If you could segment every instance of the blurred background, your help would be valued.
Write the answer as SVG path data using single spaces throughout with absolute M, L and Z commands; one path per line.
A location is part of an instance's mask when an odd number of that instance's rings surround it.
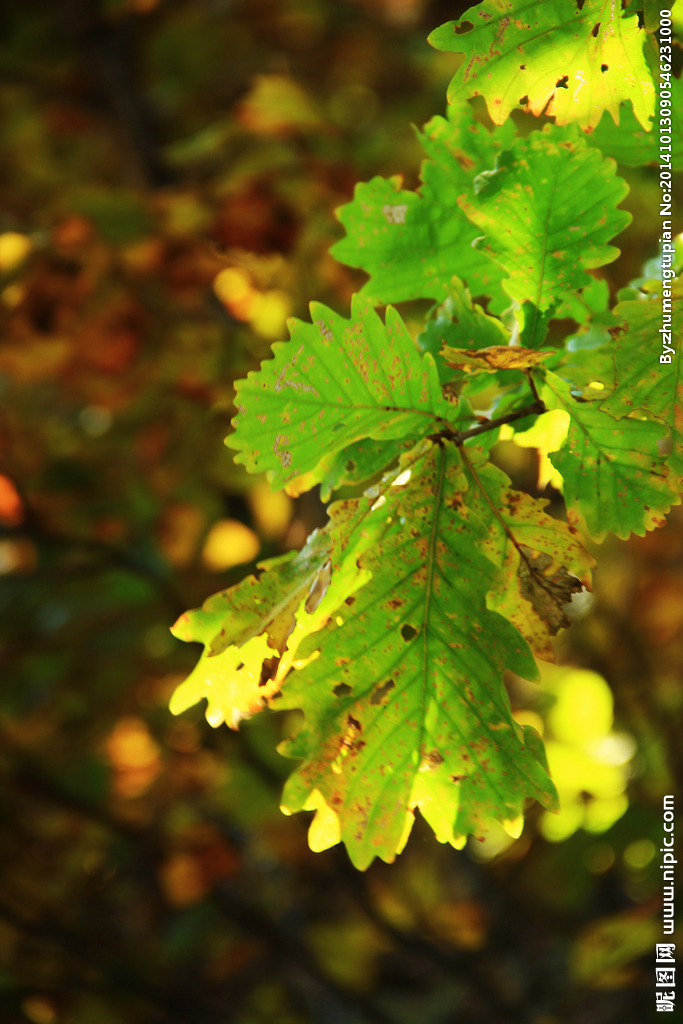
M 256 560 L 296 547 L 326 516 L 315 493 L 293 500 L 244 475 L 222 444 L 233 412 L 233 381 L 255 368 L 312 298 L 344 311 L 363 277 L 334 262 L 327 249 L 342 234 L 332 211 L 351 197 L 355 181 L 398 172 L 415 188 L 421 156 L 411 127 L 442 111 L 455 57 L 430 50 L 425 36 L 468 6 L 425 0 L 33 0 L 6 6 L 0 22 L 0 820 L 0 1020 L 9 1024 L 421 1024 L 523 1022 L 530 1024 L 640 1024 L 654 1016 L 654 943 L 661 934 L 661 795 L 680 792 L 683 655 L 683 519 L 677 509 L 663 529 L 643 539 L 601 545 L 594 595 L 585 595 L 539 686 L 509 681 L 517 716 L 543 731 L 564 808 L 558 816 L 530 809 L 523 837 L 513 842 L 501 832 L 460 852 L 439 845 L 419 822 L 400 860 L 357 874 L 341 848 L 313 855 L 306 845 L 306 816 L 282 817 L 278 797 L 291 765 L 274 751 L 287 722 L 264 714 L 235 732 L 209 729 L 199 707 L 174 720 L 167 700 L 200 654 L 168 633 L 177 615 L 249 573 Z M 633 224 L 621 237 L 623 260 L 606 269 L 613 294 L 656 254 L 658 189 L 652 170 L 628 171 Z M 498 455 L 517 485 L 539 494 L 537 453 L 507 441 Z

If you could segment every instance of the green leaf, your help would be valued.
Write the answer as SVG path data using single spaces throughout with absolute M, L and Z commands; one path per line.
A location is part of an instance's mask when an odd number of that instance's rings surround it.
M 418 807 L 441 841 L 461 845 L 468 833 L 481 834 L 494 817 L 519 832 L 519 819 L 528 796 L 553 807 L 556 793 L 547 775 L 538 735 L 515 724 L 501 677 L 505 667 L 529 678 L 537 672 L 523 637 L 506 620 L 486 608 L 486 592 L 499 584 L 498 572 L 477 546 L 487 535 L 487 527 L 468 505 L 467 485 L 457 448 L 449 444 L 428 446 L 402 462 L 402 474 L 376 498 L 362 498 L 360 504 L 374 501 L 375 527 L 358 565 L 372 574 L 370 580 L 300 652 L 313 660 L 288 678 L 277 701 L 278 708 L 302 708 L 306 725 L 282 751 L 304 761 L 285 786 L 283 810 L 318 809 L 328 845 L 342 838 L 355 865 L 365 869 L 375 856 L 391 862 L 406 840 Z
M 564 410 L 570 418 L 568 435 L 563 447 L 549 458 L 562 475 L 569 520 L 573 524 L 582 519 L 594 540 L 601 541 L 609 531 L 626 540 L 632 532 L 642 537 L 647 530 L 663 524 L 664 513 L 680 501 L 671 489 L 666 468 L 658 452 L 657 440 L 662 437 L 662 427 L 655 422 L 629 418 L 615 419 L 606 409 L 606 402 L 599 409 L 596 404 L 579 401 L 572 396 L 569 385 L 554 373 L 545 372 L 541 396 L 548 409 Z
M 530 302 L 542 311 L 561 301 L 568 293 L 589 285 L 592 281 L 587 271 L 613 261 L 620 251 L 606 242 L 630 223 L 631 214 L 616 207 L 629 191 L 626 183 L 616 176 L 614 163 L 601 157 L 596 150 L 590 150 L 575 129 L 561 131 L 549 125 L 517 143 L 499 157 L 495 171 L 480 175 L 475 182 L 473 194 L 459 200 L 467 216 L 486 234 L 476 244 L 511 275 L 502 283 L 508 294 L 520 304 Z
M 481 453 L 471 452 L 473 462 L 467 464 L 468 506 L 476 511 L 487 528 L 487 536 L 479 547 L 502 571 L 500 585 L 489 593 L 487 605 L 513 623 L 525 638 L 536 655 L 551 662 L 555 659 L 550 637 L 571 624 L 565 610 L 573 594 L 590 587 L 591 569 L 595 562 L 587 552 L 577 529 L 548 515 L 544 510 L 548 502 L 511 489 L 511 481 L 502 471 L 489 463 L 481 464 Z
M 596 314 L 601 314 L 607 310 L 609 305 L 609 287 L 606 281 L 591 276 L 589 285 L 565 296 L 555 315 L 558 319 L 563 318 L 572 318 L 579 324 L 583 324 L 594 318 Z
M 677 478 L 676 488 L 680 489 L 683 482 L 683 377 L 681 373 L 681 340 L 683 336 L 683 283 L 680 278 L 667 287 L 660 283 L 656 289 L 637 301 L 626 301 L 617 305 L 615 313 L 621 322 L 612 332 L 615 342 L 616 386 L 605 407 L 613 415 L 624 415 L 637 411 L 648 413 L 666 424 L 671 434 L 671 452 L 667 464 Z M 669 329 L 669 343 L 660 331 Z M 663 327 L 663 314 L 671 318 Z M 663 296 L 662 291 L 665 286 L 667 295 Z
M 534 114 L 554 116 L 558 125 L 576 122 L 584 131 L 594 128 L 607 110 L 618 124 L 620 102 L 631 100 L 637 120 L 647 129 L 654 111 L 654 86 L 643 52 L 645 33 L 639 29 L 637 16 L 624 17 L 620 5 L 611 0 L 585 0 L 580 9 L 572 0 L 486 0 L 465 12 L 460 22 L 449 22 L 431 33 L 428 41 L 438 49 L 465 54 L 465 60 L 449 85 L 449 99 L 483 95 L 494 123 L 502 124 L 514 110 L 522 108 Z
M 359 293 L 376 304 L 427 297 L 442 301 L 450 294 L 455 276 L 467 282 L 471 295 L 489 295 L 496 309 L 506 304 L 500 288 L 499 274 L 486 258 L 471 246 L 478 233 L 458 207 L 457 198 L 468 190 L 478 172 L 493 166 L 496 153 L 512 139 L 511 127 L 491 133 L 475 122 L 468 104 L 453 109 L 451 121 L 437 116 L 428 123 L 419 138 L 429 158 L 423 163 L 421 173 L 423 183 L 418 193 L 402 189 L 400 177 L 374 179 L 356 186 L 353 201 L 340 208 L 337 214 L 348 235 L 330 250 L 342 263 L 365 270 L 371 276 Z
M 314 469 L 288 483 L 285 489 L 289 495 L 295 497 L 319 484 L 321 501 L 328 502 L 332 492 L 344 487 L 363 485 L 378 476 L 399 458 L 400 454 L 412 446 L 413 442 L 400 439 L 389 441 L 375 441 L 366 438 L 349 446 L 341 451 L 337 451 L 324 455 Z
M 291 320 L 291 341 L 273 345 L 274 357 L 236 384 L 238 415 L 234 420 L 235 432 L 225 442 L 239 451 L 235 461 L 243 463 L 250 472 L 268 471 L 274 487 L 281 487 L 317 467 L 324 458 L 365 438 L 392 440 L 408 437 L 418 439 L 458 419 L 456 408 L 443 397 L 434 361 L 429 354 L 421 355 L 396 311 L 389 307 L 384 325 L 372 308 L 355 295 L 349 321 L 317 302 L 310 305 L 313 324 Z

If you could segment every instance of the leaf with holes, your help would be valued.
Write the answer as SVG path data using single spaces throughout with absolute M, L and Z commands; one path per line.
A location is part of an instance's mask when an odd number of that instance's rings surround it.
M 314 659 L 287 680 L 274 706 L 303 709 L 306 724 L 282 751 L 303 761 L 286 785 L 282 804 L 287 813 L 311 807 L 338 819 L 338 834 L 329 829 L 333 841 L 342 838 L 355 865 L 364 869 L 376 856 L 391 862 L 405 842 L 418 807 L 441 841 L 461 845 L 469 832 L 480 836 L 494 818 L 517 830 L 526 798 L 532 797 L 549 807 L 556 801 L 536 732 L 516 725 L 501 678 L 505 667 L 531 678 L 537 671 L 525 641 L 510 623 L 486 607 L 486 592 L 499 584 L 498 571 L 477 546 L 487 537 L 487 525 L 468 506 L 467 484 L 457 447 L 427 444 L 402 462 L 402 473 L 391 487 L 383 487 L 381 509 L 373 496 L 359 500 L 383 514 L 358 564 L 372 576 L 321 632 L 302 646 L 301 655 Z
M 576 122 L 584 130 L 595 128 L 605 110 L 619 123 L 619 104 L 630 99 L 637 119 L 648 130 L 654 110 L 654 85 L 643 51 L 646 34 L 639 28 L 637 15 L 624 16 L 621 5 L 613 0 L 585 0 L 581 5 L 572 0 L 487 0 L 466 11 L 459 22 L 448 22 L 430 34 L 429 41 L 436 48 L 465 55 L 465 59 L 449 85 L 449 100 L 482 95 L 495 124 L 502 124 L 513 110 L 522 108 L 536 115 L 554 116 L 558 125 Z
M 616 176 L 614 162 L 602 158 L 598 151 L 589 149 L 575 129 L 558 129 L 549 125 L 516 143 L 499 157 L 495 170 L 481 175 L 475 181 L 473 193 L 460 199 L 460 204 L 467 215 L 485 234 L 476 244 L 510 275 L 502 284 L 508 294 L 520 304 L 530 302 L 539 310 L 546 310 L 569 294 L 591 283 L 588 271 L 612 261 L 619 255 L 619 249 L 606 243 L 630 223 L 631 215 L 616 208 L 628 191 L 626 183 Z
M 274 357 L 236 385 L 239 414 L 234 421 L 235 431 L 226 442 L 240 453 L 235 458 L 251 472 L 269 471 L 272 486 L 282 487 L 315 468 L 332 453 L 340 452 L 364 438 L 389 441 L 405 438 L 418 439 L 458 420 L 458 409 L 443 397 L 433 357 L 419 352 L 397 312 L 389 307 L 385 324 L 367 303 L 355 296 L 349 321 L 321 304 L 311 303 L 312 324 L 291 320 L 291 341 L 273 345 Z

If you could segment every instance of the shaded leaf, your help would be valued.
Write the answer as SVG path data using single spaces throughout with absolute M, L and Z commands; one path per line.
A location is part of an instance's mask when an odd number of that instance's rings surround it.
M 619 326 L 612 331 L 615 342 L 616 387 L 604 408 L 613 415 L 625 415 L 637 410 L 648 413 L 661 420 L 668 426 L 671 438 L 671 453 L 667 463 L 678 479 L 678 488 L 683 482 L 683 379 L 681 373 L 681 341 L 683 337 L 683 283 L 678 279 L 667 289 L 668 295 L 662 296 L 663 285 L 659 284 L 647 297 L 618 304 L 614 312 L 620 320 Z M 666 348 L 676 350 L 667 353 L 664 347 L 667 337 L 660 332 L 668 328 L 670 339 Z M 663 329 L 663 314 L 671 318 Z M 659 362 L 662 355 L 671 361 Z
M 545 372 L 541 396 L 548 409 L 564 410 L 570 417 L 569 431 L 564 445 L 549 457 L 564 479 L 564 493 L 570 521 L 583 520 L 590 534 L 600 542 L 609 531 L 626 540 L 631 532 L 641 536 L 649 529 L 662 524 L 665 513 L 681 500 L 672 491 L 665 465 L 658 452 L 657 440 L 661 437 L 662 429 L 657 423 L 627 417 L 617 420 L 606 411 L 605 403 L 599 409 L 595 403 L 581 402 L 572 396 L 569 385 L 554 373 Z

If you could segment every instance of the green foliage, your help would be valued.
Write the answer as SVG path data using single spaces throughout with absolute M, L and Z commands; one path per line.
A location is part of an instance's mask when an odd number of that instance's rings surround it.
M 569 623 L 566 610 L 574 594 L 589 586 L 592 561 L 582 540 L 645 534 L 680 500 L 681 390 L 676 361 L 660 363 L 661 286 L 651 282 L 609 311 L 606 293 L 591 273 L 620 255 L 610 242 L 631 220 L 619 206 L 629 190 L 598 141 L 614 152 L 633 135 L 633 117 L 618 129 L 619 105 L 628 99 L 641 126 L 649 131 L 655 97 L 637 17 L 600 0 L 573 3 L 488 0 L 430 36 L 434 45 L 466 55 L 452 83 L 449 119 L 433 118 L 419 137 L 427 155 L 418 192 L 403 189 L 399 178 L 370 180 L 338 214 L 347 234 L 333 249 L 340 260 L 370 275 L 347 320 L 320 304 L 311 305 L 312 323 L 290 322 L 290 341 L 273 345 L 273 356 L 238 384 L 235 432 L 227 440 L 249 472 L 266 472 L 272 487 L 299 493 L 321 483 L 323 495 L 352 484 L 354 493 L 329 507 L 329 522 L 299 554 L 262 564 L 259 576 L 215 597 L 176 624 L 177 635 L 206 645 L 200 664 L 172 699 L 175 713 L 206 697 L 210 722 L 232 724 L 263 707 L 304 711 L 304 723 L 281 749 L 302 762 L 284 787 L 283 810 L 316 810 L 309 841 L 317 850 L 342 840 L 359 869 L 378 857 L 390 862 L 404 846 L 418 809 L 440 841 L 461 847 L 469 833 L 480 837 L 497 821 L 516 835 L 529 797 L 551 810 L 557 803 L 540 739 L 532 727 L 515 722 L 502 678 L 506 669 L 525 679 L 538 678 L 534 657 L 553 659 L 552 636 Z M 562 477 L 568 523 L 547 514 L 546 501 L 516 490 L 490 457 L 501 426 L 530 426 L 547 412 L 567 426 L 542 449 Z M 383 321 L 370 304 L 435 299 L 415 342 L 400 313 L 388 306 Z M 521 105 L 532 114 L 554 114 L 556 122 L 518 137 L 509 114 Z M 464 96 L 484 95 L 495 128 L 478 123 Z M 681 337 L 681 292 L 675 289 L 674 336 Z M 616 124 L 585 140 L 607 110 Z M 566 317 L 576 321 L 579 333 L 566 334 Z
M 466 281 L 473 295 L 485 294 L 499 304 L 503 299 L 495 267 L 471 245 L 479 233 L 458 207 L 458 198 L 471 187 L 477 175 L 493 166 L 496 154 L 515 137 L 511 125 L 490 132 L 476 122 L 469 104 L 458 103 L 449 109 L 449 120 L 435 116 L 418 136 L 428 158 L 423 164 L 421 174 L 423 184 L 418 193 L 401 189 L 401 178 L 379 179 L 357 185 L 353 201 L 340 209 L 338 215 L 349 236 L 333 245 L 332 251 L 342 262 L 366 270 L 371 277 L 360 293 L 374 303 L 399 302 L 415 298 L 443 299 L 452 293 L 454 276 Z
M 240 410 L 229 444 L 240 451 L 237 461 L 243 462 L 250 472 L 269 471 L 271 483 L 278 488 L 319 465 L 322 446 L 330 454 L 344 451 L 351 444 L 365 438 L 391 440 L 408 436 L 416 438 L 444 427 L 456 414 L 442 393 L 433 359 L 428 353 L 420 357 L 400 316 L 390 308 L 384 325 L 372 308 L 357 297 L 353 300 L 350 320 L 346 320 L 320 304 L 311 304 L 312 324 L 293 322 L 290 342 L 273 346 L 275 358 L 237 384 L 237 403 Z
M 495 170 L 482 174 L 475 182 L 474 195 L 461 198 L 460 204 L 467 216 L 484 234 L 474 243 L 510 275 L 502 281 L 507 294 L 521 305 L 530 301 L 541 311 L 559 302 L 567 293 L 589 285 L 591 280 L 587 272 L 612 261 L 618 256 L 618 249 L 605 243 L 629 224 L 631 216 L 616 207 L 628 192 L 626 183 L 615 176 L 615 165 L 587 146 L 575 129 L 562 131 L 548 125 L 543 132 L 534 132 L 527 139 L 519 140 L 499 158 Z M 576 204 L 576 192 L 590 197 L 590 203 Z
M 484 95 L 491 119 L 501 125 L 514 109 L 524 108 L 536 116 L 545 113 L 555 118 L 558 125 L 576 122 L 585 131 L 596 126 L 605 110 L 619 123 L 619 104 L 629 100 L 640 123 L 648 130 L 654 109 L 654 89 L 643 51 L 643 38 L 636 13 L 624 18 L 621 6 L 610 0 L 586 0 L 581 4 L 564 0 L 538 0 L 522 3 L 517 0 L 486 0 L 465 12 L 460 23 L 450 22 L 431 33 L 430 42 L 438 48 L 465 54 L 466 60 L 449 86 L 449 97 Z

